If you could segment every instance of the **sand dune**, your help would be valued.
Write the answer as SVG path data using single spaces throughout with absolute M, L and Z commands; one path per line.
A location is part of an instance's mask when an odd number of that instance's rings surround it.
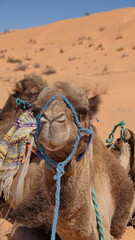
M 94 122 L 98 129 L 101 138 L 105 140 L 115 124 L 122 120 L 126 120 L 126 126 L 135 132 L 135 126 L 134 122 L 135 116 L 135 34 L 135 8 L 129 8 L 125 9 L 121 9 L 108 12 L 95 14 L 79 18 L 66 20 L 34 28 L 22 30 L 12 30 L 8 32 L 0 33 L 0 95 L 0 107 L 2 107 L 13 87 L 15 82 L 23 78 L 24 74 L 29 74 L 33 72 L 37 73 L 50 84 L 56 81 L 73 81 L 77 83 L 81 86 L 89 90 L 89 95 L 100 92 L 104 94 L 100 97 L 102 101 L 98 115 L 96 116 L 100 119 L 99 123 Z M 135 237 L 135 231 L 132 230 L 132 234 L 128 236 L 129 233 L 125 234 L 123 240 L 133 240 L 133 234 Z M 15 60 L 21 60 L 22 64 L 8 62 L 9 58 Z M 45 74 L 47 65 L 49 65 L 50 75 Z M 119 135 L 119 129 L 116 134 Z

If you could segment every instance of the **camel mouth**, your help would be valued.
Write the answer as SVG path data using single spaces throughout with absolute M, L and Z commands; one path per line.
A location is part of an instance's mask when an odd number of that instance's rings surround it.
M 64 143 L 59 145 L 56 145 L 50 143 L 45 145 L 44 144 L 44 149 L 49 151 L 54 152 L 60 150 L 61 150 L 66 146 L 67 142 Z

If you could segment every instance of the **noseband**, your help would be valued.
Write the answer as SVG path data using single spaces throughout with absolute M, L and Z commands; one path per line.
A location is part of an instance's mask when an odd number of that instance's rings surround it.
M 42 124 L 40 120 L 42 116 L 42 114 L 47 108 L 52 101 L 57 97 L 61 97 L 70 109 L 72 111 L 74 118 L 74 120 L 77 126 L 78 130 L 78 134 L 75 141 L 74 146 L 72 150 L 72 151 L 68 157 L 65 161 L 61 162 L 61 164 L 65 167 L 66 164 L 71 160 L 75 153 L 76 153 L 79 142 L 82 136 L 82 132 L 88 133 L 89 137 L 88 141 L 87 146 L 84 152 L 80 154 L 76 160 L 77 162 L 82 158 L 84 154 L 87 150 L 89 146 L 92 139 L 92 136 L 94 133 L 92 129 L 92 127 L 90 127 L 90 129 L 83 128 L 80 123 L 78 117 L 78 116 L 73 106 L 65 96 L 61 95 L 58 95 L 54 96 L 50 99 L 36 116 L 37 123 L 37 127 L 35 135 L 35 141 L 37 145 L 38 150 L 38 154 L 46 161 L 47 167 L 51 167 L 49 166 L 52 165 L 56 168 L 59 163 L 55 162 L 54 160 L 49 158 L 46 153 L 42 144 L 39 143 L 37 144 L 38 141 L 37 140 L 38 137 L 42 126 Z

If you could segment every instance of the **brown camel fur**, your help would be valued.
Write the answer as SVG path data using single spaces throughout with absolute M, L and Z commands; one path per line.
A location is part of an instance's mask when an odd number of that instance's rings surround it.
M 128 129 L 125 129 L 124 132 L 124 139 L 120 133 L 120 138 L 116 139 L 117 140 L 113 143 L 107 146 L 110 150 L 120 162 L 122 166 L 123 166 L 127 173 L 133 183 L 134 187 L 134 199 L 131 210 L 131 217 L 130 222 L 134 227 L 135 225 L 135 136 L 134 132 Z
M 18 97 L 31 103 L 32 103 L 36 100 L 38 95 L 43 89 L 43 88 L 47 86 L 47 83 L 43 81 L 43 80 L 36 77 L 36 75 L 30 75 L 32 76 L 28 78 L 26 77 L 20 81 L 16 83 L 16 85 L 13 91 L 13 94 L 10 95 L 5 104 L 0 114 L 0 140 L 2 139 L 4 135 L 8 132 L 15 122 L 18 117 L 26 110 L 22 108 L 23 107 L 17 105 L 16 102 L 16 98 Z M 8 203 L 4 203 L 4 199 L 0 198 L 0 210 L 1 214 L 4 218 L 8 218 L 7 215 L 9 207 Z M 12 202 L 12 206 L 10 207 L 13 207 L 15 203 L 13 203 L 12 201 L 15 194 L 16 184 L 20 175 L 22 168 L 22 166 L 18 173 L 15 177 L 11 188 L 12 190 L 10 203 Z M 32 174 L 35 170 L 35 165 L 37 166 L 39 163 L 39 161 L 34 162 L 30 164 L 28 174 L 28 176 L 26 180 L 26 189 L 28 189 L 30 183 L 29 179 L 32 171 Z
M 123 168 L 114 156 L 105 146 L 100 139 L 95 128 L 93 127 L 94 132 L 95 132 L 91 146 L 79 162 L 76 162 L 77 156 L 84 151 L 87 145 L 88 135 L 83 132 L 77 151 L 75 155 L 65 168 L 65 173 L 62 177 L 61 184 L 61 193 L 59 215 L 57 226 L 57 232 L 62 240 L 95 240 L 99 239 L 99 234 L 97 228 L 96 218 L 91 193 L 92 186 L 95 190 L 104 231 L 105 240 L 111 240 L 114 236 L 116 239 L 120 238 L 124 231 L 130 214 L 130 209 L 133 199 L 133 187 L 129 180 L 128 176 Z M 45 167 L 45 161 L 41 170 L 41 177 L 39 177 L 39 183 L 18 207 L 14 211 L 13 215 L 14 221 L 14 225 L 11 239 L 14 240 L 30 240 L 47 239 L 46 234 L 50 229 L 53 214 L 56 183 L 53 177 L 56 173 L 54 168 L 51 170 Z M 44 112 L 41 118 L 42 126 L 38 139 L 38 143 L 41 142 L 49 157 L 58 162 L 65 160 L 72 150 L 77 134 L 77 127 L 74 121 L 73 114 L 61 97 L 57 97 L 52 101 Z M 97 111 L 99 100 L 97 96 L 88 100 L 86 93 L 79 87 L 73 83 L 62 82 L 58 82 L 49 87 L 44 92 L 40 93 L 33 109 L 35 113 L 39 112 L 48 100 L 54 95 L 61 94 L 65 96 L 73 105 L 78 115 L 80 121 L 83 127 L 89 128 L 91 124 L 89 119 Z M 38 235 L 39 228 L 43 230 L 42 234 Z
M 113 154 L 115 155 L 118 160 L 119 158 L 119 160 L 121 164 L 127 172 L 131 178 L 134 183 L 135 183 L 135 133 L 132 131 L 128 129 L 125 129 L 124 132 L 124 140 L 121 135 L 120 138 L 116 139 L 116 141 L 112 144 L 108 145 L 108 146 Z
M 38 95 L 43 89 L 46 85 L 43 81 L 39 80 L 41 81 L 36 80 L 33 78 L 25 78 L 20 81 L 16 83 L 15 89 L 13 90 L 13 94 L 10 95 L 5 104 L 0 114 L 0 140 L 2 139 L 4 135 L 8 132 L 15 122 L 16 119 L 25 111 L 22 107 L 17 105 L 16 102 L 16 98 L 18 97 L 31 103 L 32 103 L 35 101 L 36 101 Z

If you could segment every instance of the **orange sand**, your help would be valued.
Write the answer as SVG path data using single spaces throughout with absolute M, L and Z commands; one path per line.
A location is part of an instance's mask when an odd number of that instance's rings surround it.
M 101 121 L 98 123 L 94 122 L 102 139 L 105 140 L 115 124 L 122 120 L 126 120 L 126 126 L 135 132 L 135 126 L 134 122 L 135 116 L 135 35 L 135 8 L 128 8 L 108 12 L 95 14 L 81 18 L 66 20 L 43 26 L 24 30 L 13 30 L 7 33 L 0 33 L 0 107 L 2 107 L 13 87 L 15 82 L 23 78 L 24 74 L 28 74 L 34 72 L 39 75 L 50 84 L 56 81 L 73 81 L 89 90 L 89 94 L 92 95 L 91 88 L 95 93 L 100 92 L 104 93 L 101 98 L 102 102 L 97 116 Z M 12 58 L 22 60 L 22 64 L 26 66 L 25 72 L 21 70 L 15 71 L 18 67 L 18 63 L 7 63 L 8 57 Z M 128 228 L 122 240 L 131 240 L 135 239 L 135 230 Z M 56 74 L 44 75 L 47 64 L 56 70 Z M 38 63 L 38 67 L 36 67 L 35 63 Z M 119 129 L 116 134 L 119 135 Z
M 0 240 L 8 240 L 8 237 L 5 235 L 10 234 L 12 226 L 13 225 L 5 220 L 1 219 L 0 220 Z
M 5 220 L 1 219 L 0 220 L 0 240 L 8 240 L 8 237 L 5 236 L 8 234 L 9 234 L 12 228 L 12 224 Z M 135 238 L 135 230 L 131 227 L 127 227 L 127 228 L 121 240 L 134 240 Z

